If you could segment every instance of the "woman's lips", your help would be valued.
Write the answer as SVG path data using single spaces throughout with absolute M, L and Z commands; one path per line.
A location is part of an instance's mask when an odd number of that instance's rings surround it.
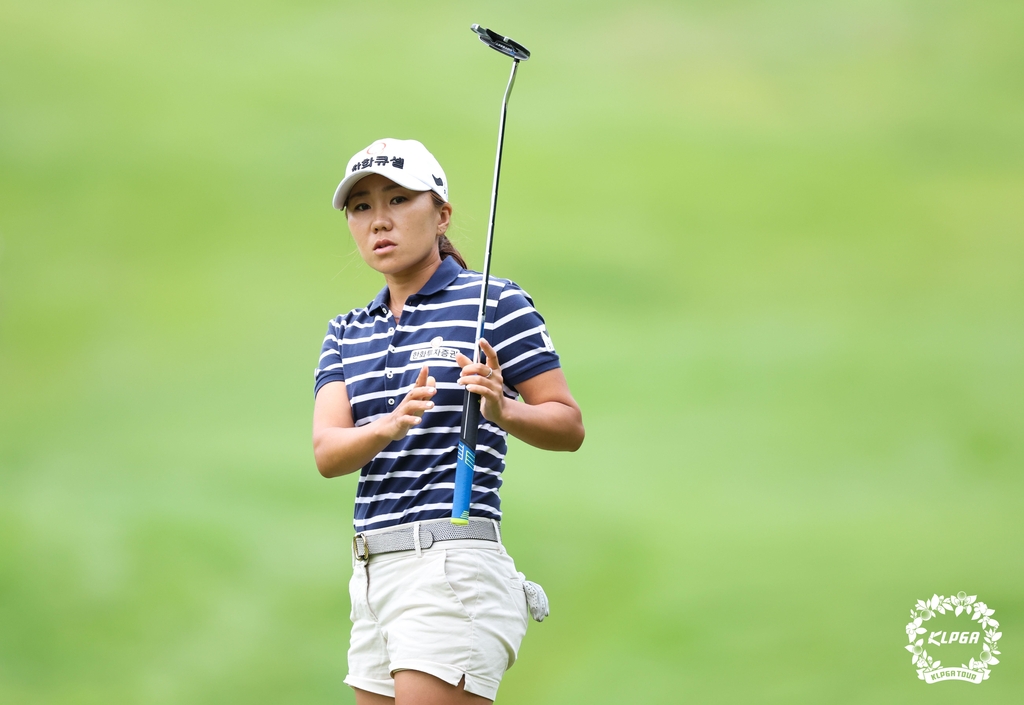
M 395 249 L 396 244 L 389 240 L 381 239 L 376 242 L 373 249 L 374 254 L 381 255 L 385 254 Z

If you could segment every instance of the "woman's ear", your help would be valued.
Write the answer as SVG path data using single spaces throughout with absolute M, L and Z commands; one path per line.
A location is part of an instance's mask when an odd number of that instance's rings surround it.
M 438 234 L 444 235 L 450 224 L 452 212 L 451 204 L 447 202 L 440 206 L 439 211 Z

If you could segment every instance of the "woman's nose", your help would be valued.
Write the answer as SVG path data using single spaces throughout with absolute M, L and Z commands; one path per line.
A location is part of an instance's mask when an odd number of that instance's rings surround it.
M 372 224 L 372 232 L 375 234 L 381 231 L 388 230 L 390 229 L 390 223 L 387 219 L 381 218 L 376 218 Z

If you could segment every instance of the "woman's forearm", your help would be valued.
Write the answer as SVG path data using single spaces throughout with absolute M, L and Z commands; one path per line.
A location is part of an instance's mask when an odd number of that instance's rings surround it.
M 550 401 L 532 405 L 516 400 L 506 399 L 500 426 L 512 435 L 528 444 L 544 450 L 575 451 L 583 444 L 585 432 L 579 409 L 557 401 Z
M 369 462 L 392 441 L 386 436 L 378 420 L 364 426 L 347 428 L 339 427 L 329 427 L 318 430 L 314 435 L 313 443 L 316 465 L 322 476 L 329 478 L 345 475 L 357 471 Z

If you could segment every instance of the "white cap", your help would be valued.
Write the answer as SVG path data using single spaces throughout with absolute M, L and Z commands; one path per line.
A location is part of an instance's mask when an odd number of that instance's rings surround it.
M 377 141 L 354 155 L 349 161 L 346 170 L 346 175 L 337 188 L 333 201 L 334 208 L 342 210 L 353 186 L 361 179 L 371 174 L 379 174 L 408 189 L 416 191 L 432 190 L 448 202 L 448 185 L 445 173 L 433 155 L 418 141 L 386 138 Z

